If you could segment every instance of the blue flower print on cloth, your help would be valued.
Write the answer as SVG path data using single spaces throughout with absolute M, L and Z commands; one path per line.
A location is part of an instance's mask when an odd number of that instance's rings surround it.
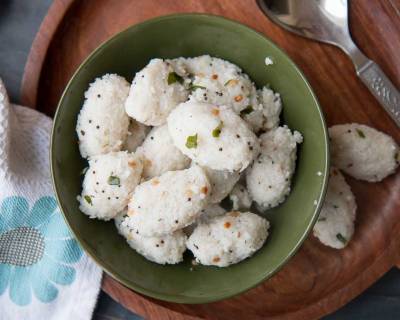
M 47 303 L 53 301 L 57 296 L 62 287 L 73 283 L 77 273 L 72 265 L 80 260 L 82 251 L 77 242 L 72 236 L 61 215 L 54 197 L 41 197 L 35 202 L 30 211 L 28 202 L 24 197 L 12 196 L 4 199 L 1 204 L 0 211 L 0 295 L 6 294 L 7 288 L 10 299 L 16 304 L 22 306 L 30 304 L 34 295 L 40 302 Z

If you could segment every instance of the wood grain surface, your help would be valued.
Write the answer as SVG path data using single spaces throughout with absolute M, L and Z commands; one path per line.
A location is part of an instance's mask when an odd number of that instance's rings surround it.
M 21 85 L 21 92 L 20 97 L 23 105 L 31 107 L 35 107 L 36 103 L 39 81 L 43 64 L 47 53 L 48 48 L 59 25 L 63 19 L 67 10 L 74 1 L 72 0 L 58 0 L 53 3 L 41 25 L 39 31 L 35 37 L 25 67 Z
M 329 125 L 350 122 L 365 123 L 391 135 L 400 143 L 400 131 L 356 76 L 351 61 L 338 48 L 317 43 L 291 34 L 275 25 L 262 14 L 254 0 L 206 0 L 198 1 L 126 0 L 55 0 L 37 36 L 28 59 L 21 95 L 24 103 L 34 106 L 40 106 L 41 111 L 53 116 L 59 97 L 72 74 L 87 55 L 103 41 L 131 25 L 157 16 L 179 12 L 202 12 L 220 15 L 239 21 L 263 33 L 284 49 L 303 71 L 310 82 L 324 110 Z M 108 276 L 104 278 L 103 289 L 123 305 L 148 319 L 259 319 L 316 319 L 337 309 L 359 294 L 379 278 L 392 266 L 400 263 L 400 174 L 396 173 L 376 185 L 347 178 L 357 199 L 358 215 L 354 239 L 345 250 L 339 251 L 322 246 L 314 237 L 310 236 L 296 255 L 279 273 L 261 285 L 237 297 L 219 302 L 201 305 L 187 305 L 168 303 L 141 296 L 126 288 Z M 352 0 L 350 10 L 350 28 L 355 41 L 368 57 L 377 62 L 397 87 L 400 87 L 400 4 L 398 0 L 382 0 L 378 1 Z

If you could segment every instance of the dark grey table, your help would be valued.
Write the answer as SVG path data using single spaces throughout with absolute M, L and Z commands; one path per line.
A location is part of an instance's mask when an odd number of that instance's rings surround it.
M 0 75 L 8 89 L 11 99 L 15 102 L 19 102 L 20 83 L 25 63 L 31 44 L 41 22 L 53 0 L 0 0 Z M 359 319 L 368 320 L 376 319 L 385 320 L 400 320 L 400 270 L 393 269 L 374 285 L 357 298 L 335 313 L 324 318 L 326 320 L 355 320 Z M 116 320 L 121 319 L 136 320 L 141 318 L 127 310 L 113 300 L 105 293 L 101 292 L 93 320 Z

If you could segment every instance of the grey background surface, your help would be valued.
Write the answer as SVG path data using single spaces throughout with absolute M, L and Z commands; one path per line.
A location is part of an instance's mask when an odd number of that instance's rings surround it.
M 13 102 L 19 103 L 19 90 L 24 67 L 33 39 L 50 5 L 53 0 L 0 0 L 0 76 L 4 81 Z M 400 270 L 393 269 L 374 285 L 347 305 L 336 312 L 324 318 L 326 320 L 354 320 L 359 319 L 370 320 L 374 319 L 391 320 L 400 320 Z M 135 320 L 141 318 L 125 309 L 103 292 L 100 295 L 93 319 L 98 320 L 113 320 L 122 319 Z

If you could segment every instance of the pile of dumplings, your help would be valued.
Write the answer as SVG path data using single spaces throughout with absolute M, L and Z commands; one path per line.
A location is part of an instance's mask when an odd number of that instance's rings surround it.
M 114 219 L 117 230 L 134 250 L 149 260 L 161 264 L 175 264 L 183 261 L 183 253 L 189 248 L 198 263 L 223 267 L 237 263 L 249 257 L 262 247 L 268 237 L 269 221 L 250 211 L 253 204 L 261 211 L 275 207 L 282 203 L 290 192 L 292 174 L 295 170 L 297 147 L 303 140 L 301 133 L 279 125 L 282 106 L 280 95 L 267 87 L 257 90 L 254 84 L 239 67 L 225 60 L 205 55 L 193 58 L 179 58 L 170 60 L 152 59 L 134 78 L 131 84 L 117 74 L 107 74 L 91 83 L 85 94 L 85 101 L 79 114 L 76 128 L 81 156 L 88 160 L 89 167 L 85 168 L 81 195 L 77 197 L 80 204 L 80 210 L 91 218 L 106 220 Z M 353 237 L 357 206 L 355 198 L 341 171 L 359 180 L 378 182 L 396 171 L 400 161 L 398 144 L 389 136 L 365 125 L 353 123 L 332 126 L 329 130 L 332 157 L 328 191 L 313 233 L 323 244 L 338 249 L 344 248 Z M 227 212 L 220 204 L 225 199 L 230 199 L 231 211 Z
M 107 74 L 94 80 L 86 91 L 84 103 L 78 116 L 76 128 L 81 156 L 87 159 L 89 166 L 85 168 L 81 195 L 77 196 L 82 212 L 92 218 L 107 220 L 114 219 L 117 230 L 134 250 L 149 260 L 161 264 L 175 264 L 183 261 L 183 253 L 189 248 L 199 264 L 223 267 L 237 263 L 251 256 L 263 246 L 268 236 L 269 222 L 263 217 L 251 212 L 252 204 L 263 211 L 281 204 L 290 192 L 291 179 L 295 170 L 297 145 L 303 141 L 300 132 L 293 132 L 286 126 L 279 126 L 282 105 L 280 95 L 267 87 L 257 90 L 254 84 L 239 67 L 225 60 L 205 55 L 193 58 L 179 58 L 171 60 L 152 59 L 141 71 L 137 72 L 131 84 L 117 74 Z M 230 200 L 232 209 L 228 213 L 220 204 L 225 198 Z

